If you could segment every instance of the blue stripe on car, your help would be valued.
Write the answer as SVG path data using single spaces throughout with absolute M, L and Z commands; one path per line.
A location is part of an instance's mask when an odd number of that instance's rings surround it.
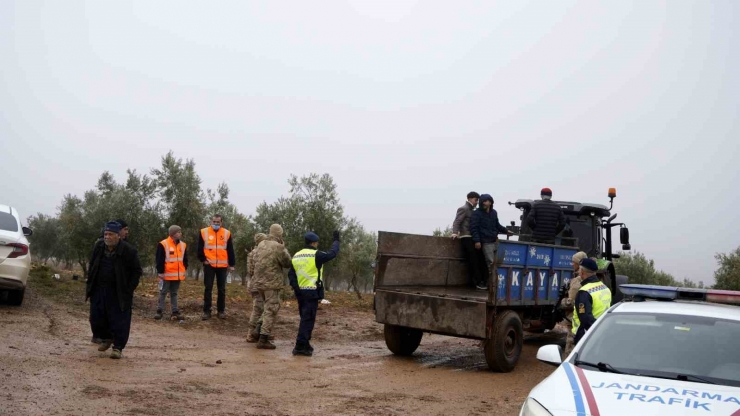
M 563 366 L 568 378 L 572 389 L 575 402 L 576 411 L 578 416 L 586 416 L 584 404 L 579 385 L 575 374 L 570 364 L 566 363 Z

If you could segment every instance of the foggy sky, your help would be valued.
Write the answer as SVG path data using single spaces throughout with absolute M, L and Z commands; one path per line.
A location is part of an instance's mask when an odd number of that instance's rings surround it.
M 0 1 L 0 130 L 1 202 L 18 208 L 24 218 L 38 212 L 53 214 L 63 195 L 92 189 L 104 169 L 122 181 L 128 168 L 147 173 L 169 149 L 181 158 L 194 158 L 205 189 L 227 181 L 238 209 L 249 215 L 260 201 L 271 202 L 288 192 L 288 174 L 329 173 L 335 178 L 347 214 L 358 218 L 368 229 L 428 234 L 451 223 L 468 190 L 493 194 L 502 221 L 518 220 L 519 212 L 505 203 L 520 198 L 538 198 L 540 187 L 552 187 L 555 199 L 608 204 L 607 188 L 616 187 L 615 211 L 630 228 L 633 249 L 643 252 L 674 277 L 712 282 L 716 252 L 727 252 L 740 245 L 740 168 L 740 125 L 737 118 L 740 100 L 740 3 L 731 1 L 631 2 L 418 2 L 414 1 L 284 2 L 46 2 Z

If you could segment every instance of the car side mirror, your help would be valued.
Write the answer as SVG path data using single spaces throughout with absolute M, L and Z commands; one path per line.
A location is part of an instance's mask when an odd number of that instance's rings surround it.
M 558 366 L 562 363 L 562 350 L 560 346 L 555 344 L 550 344 L 552 345 L 547 345 L 540 348 L 539 349 L 536 356 L 537 359 L 542 362 L 549 365 Z
M 33 233 L 33 232 L 30 228 L 26 227 L 22 227 L 23 234 L 27 237 L 32 235 Z
M 620 243 L 624 245 L 629 245 L 629 232 L 628 228 L 624 227 L 620 228 Z

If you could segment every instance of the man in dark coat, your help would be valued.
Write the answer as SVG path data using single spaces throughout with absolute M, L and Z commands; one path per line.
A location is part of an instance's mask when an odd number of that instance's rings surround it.
M 556 235 L 562 231 L 566 222 L 561 207 L 551 200 L 552 196 L 552 191 L 548 188 L 541 189 L 541 196 L 542 200 L 534 203 L 531 211 L 528 215 L 527 222 L 528 226 L 532 229 L 532 237 L 535 242 L 547 244 L 554 244 Z
M 470 220 L 479 200 L 480 196 L 477 192 L 471 192 L 467 194 L 467 200 L 464 205 L 457 209 L 456 215 L 453 224 L 453 233 L 451 237 L 454 239 L 460 239 L 464 257 L 466 261 L 466 265 L 469 281 L 472 286 L 476 286 L 480 281 L 481 267 L 483 263 L 480 251 L 475 250 L 474 245 L 470 231 Z
M 130 244 L 122 240 L 119 234 L 121 230 L 120 224 L 116 222 L 109 222 L 105 225 L 103 240 L 96 242 L 89 265 L 86 289 L 86 300 L 90 299 L 90 321 L 93 337 L 102 339 L 98 350 L 102 352 L 113 346 L 111 358 L 120 359 L 129 337 L 133 296 L 134 291 L 138 285 L 143 272 L 136 248 Z
M 490 194 L 483 194 L 480 198 L 480 206 L 477 210 L 473 212 L 470 223 L 470 230 L 474 244 L 475 250 L 482 250 L 486 264 L 489 268 L 496 261 L 498 242 L 498 234 L 514 235 L 500 224 L 496 211 L 493 207 L 494 201 Z M 485 275 L 485 281 L 482 276 L 481 281 L 477 282 L 476 287 L 482 290 L 487 290 L 487 277 L 490 273 Z

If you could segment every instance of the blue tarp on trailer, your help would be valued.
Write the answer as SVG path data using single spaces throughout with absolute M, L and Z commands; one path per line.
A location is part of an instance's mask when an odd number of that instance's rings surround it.
M 497 269 L 498 283 L 496 293 L 496 304 L 508 306 L 553 304 L 557 302 L 560 286 L 572 278 L 571 258 L 579 250 L 575 248 L 547 245 L 535 243 L 510 241 L 503 241 L 499 243 Z

